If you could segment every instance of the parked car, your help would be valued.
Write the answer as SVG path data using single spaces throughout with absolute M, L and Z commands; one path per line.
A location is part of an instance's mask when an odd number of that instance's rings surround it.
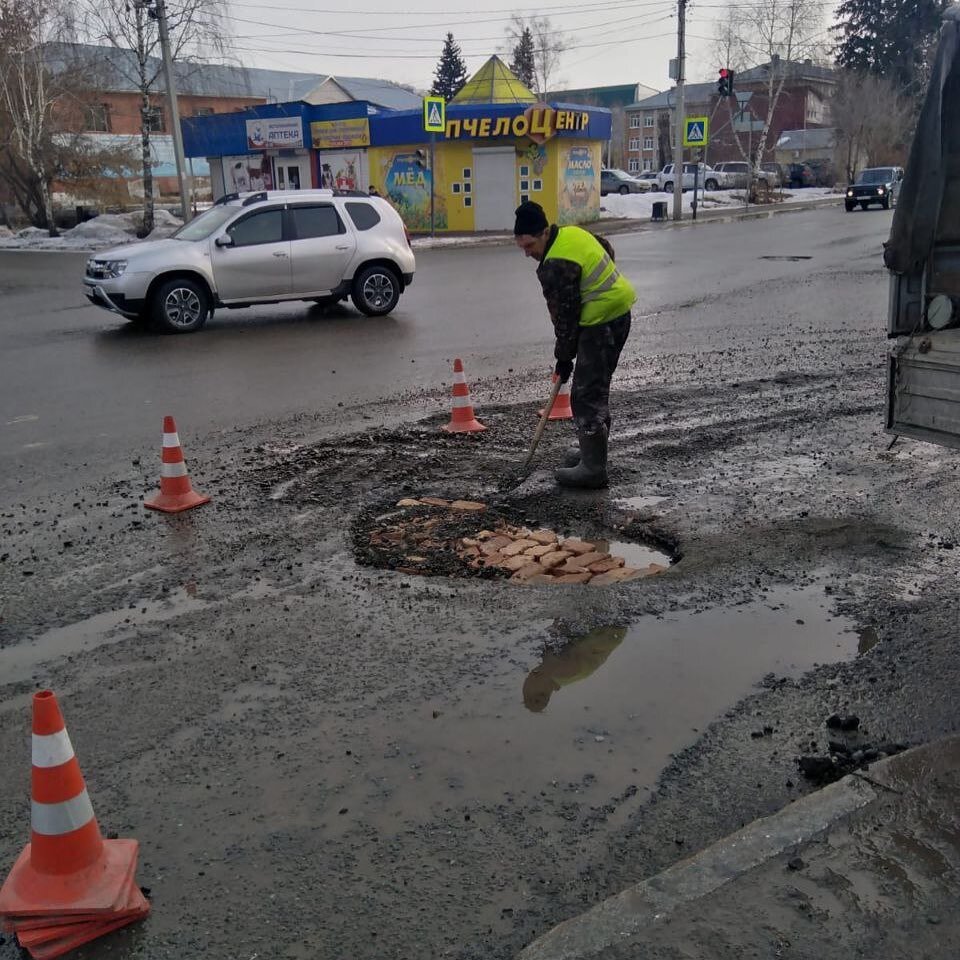
M 637 174 L 637 179 L 648 184 L 648 188 L 652 191 L 656 191 L 659 189 L 658 184 L 658 172 L 653 170 L 648 170 Z
M 720 188 L 719 180 L 712 167 L 700 163 L 699 183 L 705 190 L 714 191 Z M 659 173 L 657 179 L 659 189 L 669 192 L 673 192 L 675 179 L 674 170 L 674 164 L 667 164 Z M 697 163 L 685 163 L 683 167 L 682 180 L 682 190 L 693 190 L 695 173 L 697 167 Z
M 650 184 L 635 177 L 619 169 L 601 169 L 601 177 L 600 192 L 602 197 L 612 193 L 626 194 L 648 192 L 651 188 Z
M 389 314 L 415 275 L 415 258 L 401 217 L 385 199 L 366 195 L 336 196 L 332 190 L 304 190 L 294 193 L 279 191 L 224 195 L 207 211 L 184 225 L 169 238 L 123 246 L 97 253 L 87 261 L 84 290 L 89 301 L 133 321 L 150 321 L 162 331 L 187 333 L 201 328 L 216 307 L 236 308 L 262 303 L 305 300 L 328 305 L 350 297 L 357 308 L 369 317 Z
M 851 213 L 858 203 L 864 211 L 873 203 L 877 203 L 885 210 L 896 204 L 899 198 L 903 177 L 903 169 L 898 167 L 879 167 L 866 169 L 860 172 L 855 182 L 847 188 L 845 200 L 845 210 Z
M 783 185 L 785 178 L 783 169 L 780 164 L 773 162 L 765 162 L 761 164 L 761 172 L 767 174 L 767 181 L 771 188 L 779 188 Z
M 788 165 L 786 182 L 784 184 L 790 188 L 817 187 L 832 187 L 836 181 L 833 165 L 829 160 L 814 160 L 795 163 Z

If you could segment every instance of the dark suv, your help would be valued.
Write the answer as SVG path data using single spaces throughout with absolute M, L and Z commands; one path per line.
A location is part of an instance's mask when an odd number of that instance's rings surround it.
M 903 169 L 898 167 L 879 167 L 862 170 L 854 183 L 847 188 L 845 200 L 845 210 L 851 213 L 857 204 L 865 211 L 871 203 L 877 203 L 884 209 L 889 209 L 898 199 L 903 178 Z

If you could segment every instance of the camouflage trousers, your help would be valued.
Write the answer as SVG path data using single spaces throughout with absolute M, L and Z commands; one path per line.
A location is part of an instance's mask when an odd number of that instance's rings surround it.
M 596 326 L 580 327 L 575 367 L 571 392 L 571 403 L 578 432 L 592 435 L 603 425 L 610 427 L 609 395 L 612 378 L 631 327 L 631 314 L 627 313 L 613 320 Z

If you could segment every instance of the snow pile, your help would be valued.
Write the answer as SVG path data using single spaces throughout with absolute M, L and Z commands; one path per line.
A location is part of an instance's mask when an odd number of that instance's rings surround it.
M 639 219 L 649 220 L 652 216 L 653 204 L 659 201 L 667 203 L 668 217 L 672 215 L 673 195 L 662 192 L 651 192 L 644 194 L 611 194 L 601 199 L 601 215 L 608 218 Z M 806 188 L 792 191 L 775 192 L 775 203 L 749 206 L 754 211 L 776 209 L 780 202 L 812 202 L 839 195 L 831 188 Z M 745 207 L 743 191 L 700 192 L 698 210 L 705 211 L 711 209 Z M 683 193 L 683 209 L 685 213 L 692 211 L 693 190 Z
M 31 226 L 17 232 L 16 236 L 18 240 L 29 241 L 38 240 L 44 238 L 49 238 L 49 231 L 47 230 Z
M 87 239 L 101 243 L 119 244 L 135 239 L 137 229 L 132 214 L 102 214 L 97 217 L 79 224 L 71 230 L 64 232 L 64 236 L 71 240 L 82 239 Z
M 152 232 L 145 239 L 152 240 L 167 238 L 182 226 L 182 221 L 167 210 L 163 209 L 156 209 L 154 218 L 155 226 Z
M 0 240 L 6 240 L 10 239 L 14 237 L 13 231 L 9 228 L 5 226 L 0 226 Z

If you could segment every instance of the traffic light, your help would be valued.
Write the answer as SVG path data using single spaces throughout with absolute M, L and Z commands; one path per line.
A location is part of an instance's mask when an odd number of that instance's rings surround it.
M 719 78 L 717 86 L 718 95 L 722 97 L 734 96 L 734 71 L 727 68 L 721 68 L 719 71 Z
M 426 170 L 428 166 L 426 150 L 421 149 L 416 149 L 415 154 L 416 159 L 415 161 L 417 165 Z

